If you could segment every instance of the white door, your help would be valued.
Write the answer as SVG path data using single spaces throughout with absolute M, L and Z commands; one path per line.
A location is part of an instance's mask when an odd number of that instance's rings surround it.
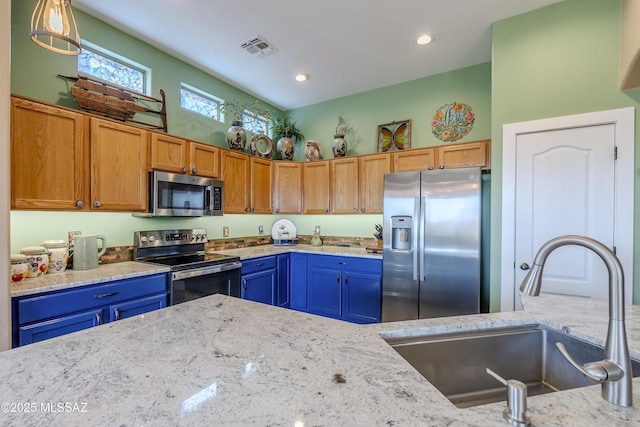
M 523 263 L 531 264 L 539 247 L 550 238 L 565 234 L 578 234 L 592 237 L 611 248 L 615 247 L 617 256 L 622 265 L 625 279 L 625 304 L 632 304 L 634 213 L 633 206 L 634 182 L 635 108 L 618 109 L 509 124 L 503 126 L 502 165 L 502 210 L 500 220 L 501 247 L 500 252 L 500 306 L 502 311 L 520 309 L 519 286 L 527 271 L 520 268 Z M 608 274 L 602 261 L 585 249 L 576 247 L 560 247 L 550 255 L 545 266 L 542 291 L 608 299 Z
M 556 130 L 518 135 L 516 143 L 516 178 L 515 195 L 516 199 L 515 234 L 516 283 L 520 283 L 527 273 L 525 263 L 531 265 L 539 247 L 550 239 L 561 235 L 574 234 L 594 238 L 613 250 L 614 240 L 614 164 L 615 136 L 613 123 L 603 125 Z M 567 246 L 555 250 L 545 263 L 542 292 L 590 297 L 602 300 L 608 300 L 608 273 L 605 265 L 598 256 L 584 248 L 575 246 Z

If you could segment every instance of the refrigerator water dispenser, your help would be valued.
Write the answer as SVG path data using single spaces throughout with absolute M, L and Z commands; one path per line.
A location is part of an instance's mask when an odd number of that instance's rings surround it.
M 412 233 L 412 216 L 391 216 L 391 232 L 392 236 L 391 249 L 401 251 L 409 251 L 413 248 L 411 247 Z

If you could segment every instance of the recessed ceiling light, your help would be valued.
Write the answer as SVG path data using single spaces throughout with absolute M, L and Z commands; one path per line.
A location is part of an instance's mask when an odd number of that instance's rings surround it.
M 430 43 L 433 39 L 431 35 L 427 34 L 426 34 L 419 36 L 417 40 L 417 44 L 421 45 L 425 45 Z
M 304 73 L 300 73 L 295 76 L 295 80 L 299 82 L 303 82 L 309 79 L 309 75 Z

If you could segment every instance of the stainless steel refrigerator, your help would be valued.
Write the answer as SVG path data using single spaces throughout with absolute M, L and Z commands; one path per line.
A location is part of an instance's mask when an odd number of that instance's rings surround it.
M 481 170 L 477 168 L 458 168 L 416 172 L 386 173 L 384 182 L 382 316 L 382 322 L 479 313 L 480 309 L 481 250 Z

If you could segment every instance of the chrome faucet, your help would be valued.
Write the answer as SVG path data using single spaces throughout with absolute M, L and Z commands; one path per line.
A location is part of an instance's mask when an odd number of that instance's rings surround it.
M 624 303 L 624 277 L 622 267 L 615 254 L 608 248 L 601 243 L 593 239 L 575 235 L 566 235 L 553 238 L 541 246 L 535 258 L 533 266 L 521 284 L 520 289 L 525 295 L 536 296 L 540 293 L 544 265 L 549 254 L 557 248 L 568 245 L 575 245 L 584 247 L 596 253 L 605 263 L 609 274 L 609 322 L 604 356 L 604 360 L 590 363 L 580 366 L 572 358 L 561 343 L 555 343 L 564 357 L 587 377 L 602 384 L 602 395 L 604 399 L 616 405 L 628 407 L 632 406 L 632 371 L 625 328 Z

